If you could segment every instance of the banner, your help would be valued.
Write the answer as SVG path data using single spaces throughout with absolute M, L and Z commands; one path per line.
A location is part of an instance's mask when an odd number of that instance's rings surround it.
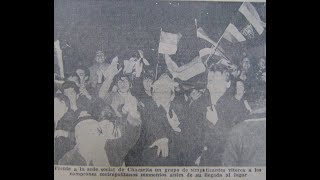
M 244 2 L 240 7 L 236 16 L 235 17 L 228 26 L 225 31 L 223 38 L 233 43 L 237 42 L 241 42 L 245 41 L 249 39 L 252 39 L 262 34 L 266 25 L 264 22 L 262 22 L 258 13 L 252 4 L 248 2 Z
M 265 23 L 261 21 L 260 17 L 256 10 L 252 4 L 248 2 L 244 2 L 241 6 L 240 5 L 239 12 L 243 14 L 249 22 L 255 29 L 258 33 L 260 36 L 264 30 L 264 28 L 266 25 Z
M 179 34 L 175 34 L 162 31 L 161 32 L 159 46 L 158 54 L 159 53 L 163 54 L 167 54 L 171 55 L 176 53 L 177 49 L 177 47 L 178 43 L 182 36 L 179 32 Z
M 190 62 L 182 66 L 178 67 L 174 61 L 173 61 L 169 55 L 165 55 L 165 61 L 167 65 L 168 69 L 174 78 L 178 78 L 183 81 L 185 81 L 195 76 L 204 72 L 205 72 L 206 68 L 204 64 L 203 64 L 201 60 L 198 56 L 195 58 Z
M 56 61 L 55 64 L 57 67 L 58 70 L 59 68 L 59 74 L 60 78 L 64 78 L 64 71 L 63 62 L 62 55 L 62 51 L 60 47 L 60 43 L 58 39 L 57 41 L 54 42 L 54 46 L 55 58 Z
M 241 42 L 246 40 L 246 39 L 242 34 L 237 28 L 236 26 L 231 23 L 230 23 L 226 29 L 223 35 L 223 39 L 224 38 L 229 41 L 233 43 L 236 42 Z

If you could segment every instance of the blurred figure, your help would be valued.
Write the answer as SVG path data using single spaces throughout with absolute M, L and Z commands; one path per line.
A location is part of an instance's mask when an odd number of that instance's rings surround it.
M 152 84 L 152 99 L 145 103 L 145 107 L 141 111 L 142 119 L 143 119 L 141 140 L 143 144 L 142 160 L 140 165 L 147 166 L 162 166 L 185 165 L 185 156 L 182 144 L 184 141 L 181 132 L 184 130 L 180 127 L 183 120 L 184 110 L 183 105 L 176 103 L 174 90 L 177 85 L 167 74 L 162 74 L 157 81 Z
M 232 109 L 229 109 L 228 107 L 232 97 L 230 94 L 226 93 L 227 89 L 231 86 L 230 75 L 228 68 L 226 66 L 219 64 L 221 65 L 215 65 L 208 73 L 208 77 L 207 88 L 210 94 L 211 106 L 207 107 L 207 111 L 206 118 L 210 123 L 210 129 L 206 132 L 205 139 L 205 144 L 204 151 L 200 159 L 200 165 L 209 166 L 217 166 L 221 165 L 221 154 L 223 151 L 225 137 L 228 132 L 232 127 L 233 123 L 233 119 L 229 118 L 229 114 Z
M 75 128 L 75 132 L 76 144 L 74 148 L 64 155 L 62 159 L 59 160 L 59 165 L 66 165 L 89 166 L 110 166 L 108 158 L 104 148 L 105 148 L 105 144 L 107 139 L 116 138 L 112 134 L 110 130 L 113 128 L 113 124 L 107 121 L 100 122 L 100 123 L 92 119 L 87 119 L 79 122 Z
M 223 154 L 223 166 L 252 166 L 250 167 L 257 166 L 266 166 L 266 121 L 265 111 L 265 104 L 262 103 L 259 109 L 253 109 L 256 115 L 254 118 L 250 118 L 242 122 L 234 127 L 231 131 L 228 137 L 225 150 Z
M 60 93 L 61 94 L 57 94 L 54 98 L 54 122 L 55 126 L 54 133 L 54 164 L 58 164 L 58 160 L 61 159 L 64 154 L 73 148 L 75 144 L 73 139 L 71 130 L 65 125 L 63 124 L 67 124 L 64 122 L 69 122 L 65 119 L 68 119 L 68 115 L 66 115 L 70 108 L 70 103 L 68 98 L 64 95 Z M 70 119 L 71 121 L 74 119 Z
M 186 161 L 185 166 L 194 166 L 197 159 L 202 153 L 204 145 L 205 133 L 210 126 L 210 122 L 206 119 L 207 111 L 207 107 L 211 105 L 209 91 L 204 88 L 206 87 L 197 87 L 196 86 L 188 90 L 189 97 L 187 101 L 185 121 L 186 122 L 181 124 L 181 128 L 186 131 L 182 131 L 183 136 L 186 137 L 184 143 L 185 147 Z
M 124 118 L 117 117 L 115 113 L 111 107 L 107 105 L 102 111 L 99 118 L 100 124 L 106 124 L 109 126 L 102 126 L 103 133 L 104 132 L 112 133 L 107 136 L 113 137 L 108 139 L 105 145 L 105 150 L 109 159 L 110 166 L 121 166 L 125 164 L 125 158 L 136 143 L 140 135 L 140 126 L 136 126 L 132 125 Z M 112 123 L 112 126 L 108 125 L 108 124 Z
M 244 81 L 248 81 L 247 80 L 252 78 L 248 77 L 249 76 L 252 74 L 251 62 L 249 58 L 247 57 L 246 57 L 241 61 L 240 68 L 240 73 L 239 78 Z
M 93 88 L 98 89 L 99 89 L 102 83 L 106 77 L 104 73 L 109 66 L 109 64 L 105 62 L 106 58 L 103 52 L 104 51 L 99 50 L 98 52 L 97 50 L 95 57 L 94 62 L 95 60 L 94 65 L 93 65 L 89 68 L 90 72 L 90 76 L 89 83 Z
M 141 117 L 138 111 L 138 102 L 136 98 L 131 94 L 131 84 L 130 79 L 125 75 L 117 74 L 123 69 L 118 67 L 118 59 L 119 58 L 115 57 L 106 72 L 108 78 L 104 81 L 99 92 L 99 96 L 105 103 L 105 105 L 110 106 L 116 118 L 115 124 L 118 124 L 121 130 L 122 138 L 112 141 L 108 142 L 108 147 L 107 152 L 112 158 L 111 164 L 115 166 L 121 166 L 125 157 L 130 149 L 133 147 L 138 140 L 140 135 L 141 123 Z M 110 91 L 112 83 L 114 83 L 114 87 Z

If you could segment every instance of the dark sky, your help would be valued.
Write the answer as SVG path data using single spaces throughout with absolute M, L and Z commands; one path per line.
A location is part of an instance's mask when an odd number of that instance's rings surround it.
M 108 59 L 121 54 L 127 49 L 141 49 L 145 51 L 147 57 L 151 59 L 157 56 L 157 49 L 159 41 L 160 29 L 167 32 L 176 33 L 180 32 L 183 36 L 179 43 L 178 50 L 176 58 L 180 60 L 190 59 L 196 56 L 199 49 L 198 45 L 200 40 L 196 38 L 195 18 L 197 18 L 198 26 L 204 29 L 212 40 L 217 41 L 224 30 L 231 20 L 232 16 L 235 15 L 241 3 L 202 2 L 161 2 L 153 1 L 145 2 L 123 1 L 95 1 L 55 0 L 55 10 L 54 14 L 55 22 L 55 40 L 59 39 L 63 46 L 66 42 L 69 46 L 64 51 L 66 56 L 75 61 L 83 62 L 83 64 L 89 65 L 92 63 L 94 56 L 96 50 L 101 49 L 105 51 Z M 254 4 L 261 18 L 265 23 L 265 8 L 262 3 L 256 3 Z M 222 42 L 221 45 L 224 49 L 235 49 L 229 42 Z M 232 51 L 229 56 L 236 56 Z M 257 40 L 258 44 L 261 44 L 261 40 Z M 237 48 L 246 46 L 247 45 L 237 46 Z

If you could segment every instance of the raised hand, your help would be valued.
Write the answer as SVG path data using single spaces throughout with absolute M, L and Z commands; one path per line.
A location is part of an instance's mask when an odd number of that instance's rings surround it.
M 109 67 L 104 71 L 103 70 L 103 75 L 107 78 L 112 77 L 112 78 L 119 73 L 122 69 L 123 68 L 119 68 L 118 70 L 118 58 L 117 56 L 113 58 L 111 63 Z
M 150 148 L 154 148 L 152 147 L 157 146 L 158 150 L 157 148 L 157 156 L 160 156 L 160 152 L 162 156 L 163 157 L 167 157 L 168 155 L 169 150 L 168 145 L 168 138 L 162 138 L 157 140 L 150 146 L 148 147 Z

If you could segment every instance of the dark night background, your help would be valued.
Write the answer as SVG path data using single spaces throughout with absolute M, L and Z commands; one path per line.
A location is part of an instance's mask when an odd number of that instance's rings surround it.
M 150 63 L 155 64 L 157 57 L 157 50 L 159 41 L 160 29 L 167 32 L 176 33 L 180 32 L 182 37 L 178 45 L 178 50 L 176 54 L 171 57 L 180 65 L 191 60 L 193 58 L 198 55 L 198 51 L 202 48 L 211 46 L 207 42 L 196 37 L 195 17 L 196 18 L 198 27 L 202 27 L 211 39 L 217 42 L 219 38 L 237 11 L 241 4 L 240 2 L 233 3 L 219 2 L 162 2 L 154 1 L 144 2 L 122 1 L 76 1 L 54 0 L 54 36 L 55 40 L 60 40 L 63 52 L 65 67 L 66 72 L 71 71 L 75 64 L 89 66 L 93 63 L 95 52 L 100 49 L 106 53 L 107 61 L 117 55 L 122 59 L 129 58 L 124 54 L 129 50 L 135 50 L 142 49 Z M 226 40 L 222 40 L 220 45 L 226 51 L 226 55 L 236 62 L 243 57 L 243 52 L 247 52 L 248 56 L 253 57 L 254 60 L 263 55 L 263 48 L 265 41 L 265 31 L 261 36 L 253 40 L 240 43 L 232 44 Z M 262 21 L 266 22 L 265 15 L 265 8 L 264 3 L 252 3 L 256 8 L 261 17 Z

